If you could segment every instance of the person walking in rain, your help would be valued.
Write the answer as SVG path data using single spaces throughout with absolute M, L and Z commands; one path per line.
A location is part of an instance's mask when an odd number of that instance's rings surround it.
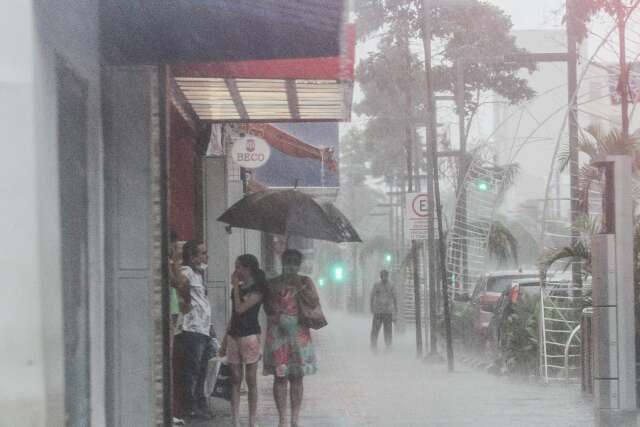
M 310 277 L 298 275 L 302 260 L 302 254 L 294 249 L 286 249 L 282 255 L 282 275 L 269 281 L 265 295 L 264 305 L 268 320 L 264 352 L 264 375 L 274 375 L 273 393 L 279 417 L 279 427 L 287 427 L 287 396 L 291 400 L 291 427 L 297 427 L 303 398 L 303 376 L 315 374 L 317 370 L 317 362 L 314 347 L 312 343 L 309 328 L 300 324 L 300 310 L 296 295 L 305 288 L 315 302 L 319 304 L 319 298 L 314 284 Z
M 371 293 L 370 304 L 370 309 L 373 316 L 371 335 L 371 347 L 374 352 L 377 348 L 378 335 L 382 325 L 384 328 L 384 337 L 386 348 L 390 350 L 392 343 L 392 323 L 395 319 L 397 314 L 397 301 L 394 288 L 389 282 L 389 272 L 383 269 L 380 273 L 380 281 L 375 283 Z

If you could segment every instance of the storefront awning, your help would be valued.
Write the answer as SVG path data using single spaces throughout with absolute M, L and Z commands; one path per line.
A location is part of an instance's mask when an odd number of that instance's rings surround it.
M 213 122 L 348 121 L 350 117 L 354 72 L 355 28 L 347 25 L 343 39 L 343 50 L 342 55 L 327 57 L 266 60 L 236 61 L 199 64 L 179 64 L 171 66 L 170 71 L 181 93 L 200 119 Z
M 336 56 L 340 54 L 340 41 L 346 2 L 342 0 L 159 0 L 100 0 L 101 51 L 106 64 L 148 64 L 235 61 L 258 59 L 303 58 Z

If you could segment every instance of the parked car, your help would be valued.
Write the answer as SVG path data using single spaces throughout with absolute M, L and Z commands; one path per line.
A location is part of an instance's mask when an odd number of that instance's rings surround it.
M 494 311 L 499 300 L 503 293 L 508 290 L 513 282 L 527 279 L 536 280 L 540 277 L 538 271 L 501 271 L 499 272 L 493 272 L 483 276 L 479 279 L 473 291 L 471 298 L 471 302 L 473 313 L 473 333 L 477 344 L 482 344 L 486 341 L 489 323 L 494 315 Z

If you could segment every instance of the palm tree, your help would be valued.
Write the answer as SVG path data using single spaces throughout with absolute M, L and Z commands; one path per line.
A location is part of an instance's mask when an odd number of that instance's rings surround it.
M 508 265 L 509 259 L 513 260 L 514 264 L 518 266 L 518 243 L 517 239 L 510 229 L 502 222 L 497 220 L 491 223 L 487 239 L 487 251 L 491 258 L 496 259 L 499 267 L 502 267 Z
M 635 132 L 626 141 L 619 129 L 613 129 L 607 132 L 602 126 L 592 125 L 580 130 L 579 134 L 577 150 L 588 157 L 589 162 L 580 167 L 578 180 L 579 184 L 579 199 L 581 211 L 588 214 L 589 193 L 593 189 L 594 183 L 600 180 L 600 170 L 591 163 L 608 155 L 617 154 L 626 154 L 632 156 L 632 177 L 636 183 L 634 187 L 637 191 L 640 187 L 637 182 L 640 170 L 640 130 Z M 568 142 L 562 148 L 558 156 L 559 167 L 560 171 L 564 171 L 570 162 Z
M 544 256 L 541 264 L 546 271 L 556 261 L 565 260 L 583 262 L 587 272 L 591 272 L 591 237 L 601 229 L 595 217 L 588 211 L 589 201 L 589 194 L 593 191 L 595 184 L 601 180 L 601 174 L 598 168 L 590 163 L 608 155 L 617 154 L 624 154 L 632 156 L 632 174 L 631 179 L 637 183 L 633 186 L 637 191 L 640 187 L 638 183 L 640 172 L 640 131 L 636 131 L 626 140 L 618 129 L 613 129 L 607 132 L 600 126 L 588 126 L 586 129 L 580 129 L 577 150 L 588 157 L 589 162 L 580 167 L 579 174 L 579 195 L 580 207 L 583 214 L 575 225 L 579 238 L 574 244 L 551 250 Z M 567 143 L 562 149 L 558 158 L 560 171 L 564 170 L 569 163 L 569 148 Z M 635 246 L 636 260 L 640 246 L 640 223 L 636 217 L 634 235 L 638 239 Z

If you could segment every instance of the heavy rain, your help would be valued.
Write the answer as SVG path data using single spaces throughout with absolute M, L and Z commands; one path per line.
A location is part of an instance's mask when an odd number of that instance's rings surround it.
M 0 5 L 0 134 L 3 140 L 1 189 L 4 281 L 0 295 L 0 427 L 140 427 L 185 425 L 193 427 L 522 426 L 640 426 L 640 392 L 637 365 L 640 343 L 640 153 L 640 0 L 57 0 L 53 1 L 7 0 Z

